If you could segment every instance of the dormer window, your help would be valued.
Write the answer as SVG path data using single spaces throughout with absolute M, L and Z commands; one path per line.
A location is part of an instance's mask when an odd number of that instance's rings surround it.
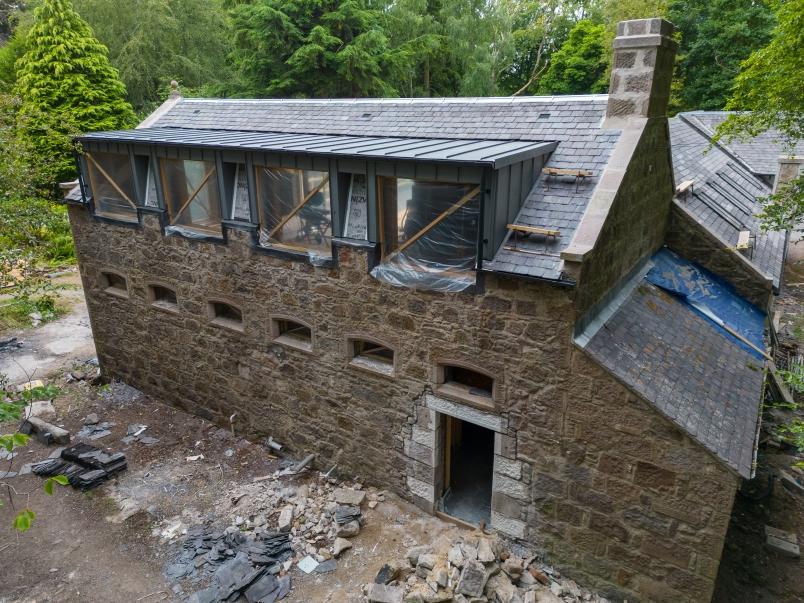
M 222 236 L 220 198 L 217 171 L 214 162 L 208 161 L 173 159 L 160 158 L 161 180 L 171 227 L 183 234 L 210 236 Z
M 329 174 L 321 171 L 256 166 L 257 195 L 260 221 L 260 245 L 267 246 L 328 258 L 332 255 L 331 241 L 332 227 Z
M 379 229 L 382 261 L 372 272 L 372 276 L 392 284 L 445 291 L 461 291 L 474 284 L 478 240 L 480 186 L 472 184 L 435 182 L 387 177 L 380 177 L 378 183 L 378 211 L 381 222 Z
M 94 152 L 85 154 L 86 164 L 88 169 L 95 214 L 101 217 L 128 222 L 137 222 L 138 218 L 134 178 L 131 161 L 128 154 L 121 154 Z

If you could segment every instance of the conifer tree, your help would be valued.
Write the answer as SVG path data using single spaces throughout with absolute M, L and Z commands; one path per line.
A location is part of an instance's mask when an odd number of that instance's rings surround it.
M 118 129 L 132 126 L 135 122 L 135 115 L 129 103 L 125 100 L 126 92 L 116 70 L 109 63 L 106 47 L 95 38 L 89 26 L 74 10 L 69 0 L 45 0 L 35 11 L 35 21 L 25 40 L 25 52 L 17 63 L 16 92 L 22 100 L 20 115 L 21 130 L 41 156 L 48 158 L 55 167 L 59 178 L 66 178 L 74 173 L 71 136 L 81 132 Z

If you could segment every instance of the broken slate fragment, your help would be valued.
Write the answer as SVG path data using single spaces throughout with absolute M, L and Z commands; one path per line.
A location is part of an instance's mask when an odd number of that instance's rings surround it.
M 328 573 L 337 570 L 337 561 L 334 559 L 330 559 L 321 563 L 315 568 L 314 573 Z
M 244 594 L 248 603 L 259 603 L 265 600 L 270 595 L 274 592 L 278 594 L 279 586 L 276 576 L 269 574 L 265 574 L 253 582 L 249 587 L 245 589 Z

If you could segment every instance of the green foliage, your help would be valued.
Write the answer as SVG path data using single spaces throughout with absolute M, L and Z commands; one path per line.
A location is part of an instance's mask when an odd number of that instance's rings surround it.
M 132 126 L 135 121 L 133 110 L 125 98 L 125 88 L 118 78 L 118 72 L 109 64 L 106 47 L 95 39 L 89 26 L 75 11 L 68 0 L 45 0 L 35 11 L 35 21 L 26 37 L 24 54 L 17 63 L 17 79 L 15 90 L 22 99 L 20 113 L 21 129 L 39 154 L 54 165 L 57 179 L 68 178 L 75 173 L 72 137 L 74 133 L 95 130 L 111 130 Z
M 569 33 L 568 38 L 553 55 L 551 65 L 540 82 L 539 91 L 543 94 L 573 94 L 606 92 L 608 85 L 607 35 L 605 26 L 595 24 L 588 19 L 578 22 Z
M 35 514 L 32 510 L 28 509 L 24 509 L 23 511 L 19 512 L 14 521 L 14 528 L 20 532 L 25 532 L 30 529 L 32 523 L 35 518 Z
M 51 384 L 33 388 L 24 391 L 19 394 L 19 400 L 26 404 L 32 401 L 51 399 L 55 397 L 61 393 L 61 389 L 57 386 Z
M 759 216 L 763 230 L 782 230 L 799 228 L 804 218 L 804 175 L 792 181 L 780 185 L 776 193 L 760 199 L 762 206 L 762 211 Z
M 388 40 L 380 25 L 380 12 L 369 7 L 367 0 L 255 0 L 236 6 L 232 12 L 236 43 L 234 57 L 244 81 L 246 94 L 262 96 L 326 97 L 394 95 L 395 91 L 385 80 L 390 66 Z
M 44 486 L 44 490 L 46 494 L 51 495 L 53 494 L 55 484 L 56 485 L 66 486 L 70 483 L 67 477 L 63 475 L 57 475 L 49 478 L 45 481 Z
M 804 0 L 773 1 L 776 21 L 769 44 L 751 54 L 742 65 L 736 80 L 726 108 L 745 111 L 733 114 L 718 128 L 718 136 L 728 140 L 735 138 L 749 138 L 771 129 L 777 130 L 792 152 L 794 141 L 804 138 L 804 40 Z M 765 229 L 796 228 L 804 218 L 804 184 L 800 178 L 780 188 L 763 202 L 762 224 Z
M 804 422 L 800 419 L 794 419 L 789 423 L 784 424 L 778 427 L 778 432 L 781 438 L 796 448 L 800 452 L 804 452 Z
M 229 20 L 219 0 L 84 0 L 73 0 L 75 9 L 91 26 L 95 36 L 108 47 L 110 63 L 118 69 L 120 77 L 126 87 L 129 100 L 137 111 L 153 109 L 162 89 L 175 79 L 186 89 L 197 90 L 203 94 L 225 94 L 236 87 L 227 59 L 232 49 L 232 33 Z
M 0 330 L 29 325 L 30 315 L 35 313 L 39 315 L 41 323 L 57 318 L 58 312 L 56 307 L 55 286 L 36 266 L 34 255 L 21 253 L 15 249 L 0 250 L 0 286 L 11 296 L 0 303 Z
M 44 262 L 55 264 L 71 263 L 74 258 L 74 251 L 66 208 L 43 198 L 20 198 L 0 199 L 0 250 L 16 249 L 19 253 L 32 254 L 35 263 Z
M 794 364 L 787 370 L 779 370 L 777 371 L 779 375 L 788 387 L 795 393 L 800 394 L 804 394 L 804 365 L 798 364 Z
M 0 448 L 4 448 L 8 452 L 12 452 L 17 447 L 24 446 L 28 442 L 30 438 L 28 435 L 17 432 L 10 434 L 6 434 L 0 435 Z
M 774 18 L 772 12 L 761 0 L 671 0 L 668 17 L 681 31 L 677 75 L 683 83 L 680 92 L 680 110 L 721 110 L 725 106 L 742 61 L 768 41 Z

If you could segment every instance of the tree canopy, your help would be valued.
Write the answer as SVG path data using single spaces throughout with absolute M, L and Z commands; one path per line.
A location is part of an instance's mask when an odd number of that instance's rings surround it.
M 550 66 L 539 85 L 539 92 L 543 94 L 573 94 L 606 92 L 608 85 L 608 67 L 607 34 L 604 26 L 595 24 L 589 20 L 581 20 L 573 27 L 564 43 L 553 55 Z
M 792 153 L 796 140 L 804 139 L 804 41 L 804 0 L 774 0 L 776 24 L 772 31 L 770 43 L 765 47 L 755 51 L 743 62 L 726 107 L 741 111 L 730 116 L 719 128 L 718 135 L 727 139 L 751 137 L 771 129 L 777 130 Z M 804 218 L 804 175 L 782 187 L 764 203 L 763 224 L 767 229 L 799 228 Z
M 135 121 L 133 110 L 125 98 L 126 90 L 108 59 L 106 47 L 95 39 L 89 26 L 73 9 L 69 0 L 45 0 L 35 11 L 35 21 L 25 39 L 25 52 L 17 63 L 16 92 L 22 100 L 18 115 L 22 132 L 41 155 L 51 161 L 60 177 L 74 173 L 70 136 L 76 132 L 119 129 L 133 125 Z
M 760 0 L 671 0 L 668 17 L 680 29 L 680 40 L 677 75 L 680 79 L 680 110 L 720 110 L 724 108 L 741 63 L 753 52 L 767 43 L 773 23 L 773 12 Z

